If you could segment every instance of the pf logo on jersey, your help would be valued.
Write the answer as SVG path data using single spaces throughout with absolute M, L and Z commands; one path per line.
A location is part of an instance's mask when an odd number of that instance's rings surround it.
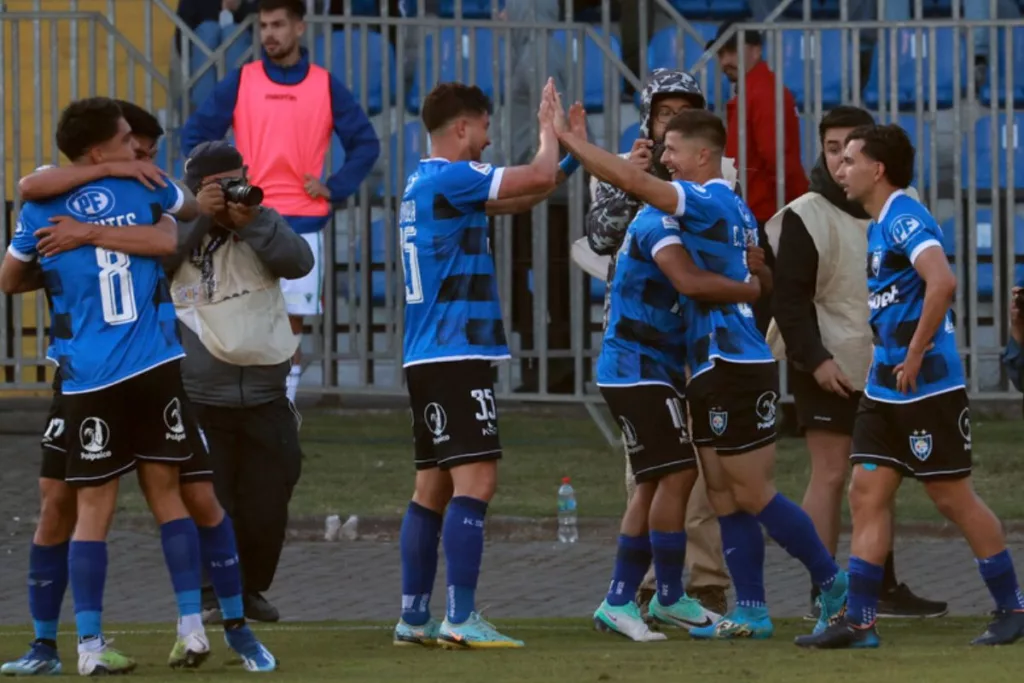
M 932 452 L 933 446 L 932 435 L 922 430 L 915 430 L 909 438 L 909 442 L 912 453 L 918 459 L 923 462 L 929 458 Z
M 110 457 L 111 453 L 107 448 L 110 440 L 110 433 L 107 423 L 99 417 L 87 417 L 82 422 L 80 426 L 81 459 L 88 461 L 95 461 Z
M 768 391 L 761 394 L 756 401 L 755 412 L 761 421 L 757 425 L 757 430 L 769 429 L 775 426 L 776 418 L 776 412 L 778 396 L 774 391 Z
M 894 219 L 892 223 L 891 232 L 892 237 L 896 244 L 903 244 L 924 225 L 921 220 L 911 215 L 901 215 Z
M 444 409 L 439 403 L 431 402 L 424 408 L 424 419 L 430 432 L 434 435 L 433 444 L 436 445 L 446 442 L 450 440 L 450 435 L 445 433 L 447 425 L 447 415 Z
M 106 188 L 97 186 L 88 186 L 75 191 L 66 201 L 66 209 L 77 218 L 84 221 L 90 221 L 102 218 L 111 213 L 115 206 L 114 194 Z
M 479 162 L 474 161 L 470 161 L 469 166 L 475 171 L 483 175 L 486 175 L 491 172 L 492 168 L 490 164 Z
M 184 424 L 182 418 L 180 400 L 174 396 L 164 409 L 163 418 L 168 431 L 165 434 L 165 439 L 177 442 L 184 440 L 186 436 Z

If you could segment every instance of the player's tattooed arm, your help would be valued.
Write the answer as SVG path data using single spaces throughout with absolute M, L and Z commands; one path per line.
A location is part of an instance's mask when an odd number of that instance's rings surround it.
M 42 201 L 69 192 L 82 185 L 109 177 L 131 178 L 137 180 L 150 190 L 160 187 L 166 187 L 169 180 L 161 169 L 148 161 L 129 161 L 65 167 L 47 166 L 41 167 L 31 174 L 22 178 L 18 184 L 18 191 L 24 201 Z
M 659 268 L 669 279 L 678 292 L 692 299 L 713 303 L 754 303 L 759 299 L 762 291 L 761 284 L 757 276 L 753 276 L 745 283 L 701 269 L 695 263 L 683 244 L 670 244 L 659 249 L 654 253 L 654 259 Z
M 172 217 L 165 215 L 152 225 L 136 225 L 116 227 L 82 223 L 68 216 L 59 216 L 49 219 L 54 224 L 37 230 L 34 234 L 38 241 L 38 251 L 41 256 L 51 256 L 83 246 L 88 245 L 132 255 L 160 257 L 173 254 L 177 251 L 178 234 L 177 223 Z

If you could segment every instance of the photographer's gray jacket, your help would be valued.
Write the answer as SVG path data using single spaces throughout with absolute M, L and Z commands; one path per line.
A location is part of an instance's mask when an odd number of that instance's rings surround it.
M 251 223 L 240 230 L 227 230 L 214 224 L 211 218 L 202 215 L 195 221 L 179 225 L 178 253 L 164 260 L 164 267 L 172 282 L 177 271 L 188 258 L 197 268 L 202 261 L 209 267 L 211 259 L 202 259 L 206 250 L 215 250 L 229 240 L 241 240 L 248 245 L 275 278 L 296 279 L 310 273 L 315 259 L 307 242 L 293 230 L 275 210 L 261 207 Z M 186 356 L 181 365 L 184 387 L 189 397 L 194 403 L 230 407 L 242 407 L 264 404 L 285 396 L 285 383 L 290 367 L 290 360 L 273 365 L 232 365 L 213 356 L 194 332 L 179 320 L 178 326 Z

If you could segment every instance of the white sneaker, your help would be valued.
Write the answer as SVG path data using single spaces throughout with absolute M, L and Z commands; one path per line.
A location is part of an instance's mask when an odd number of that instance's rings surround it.
M 653 642 L 666 640 L 667 636 L 663 633 L 652 631 L 643 618 L 636 603 L 632 601 L 622 606 L 613 606 L 604 601 L 594 613 L 595 627 L 600 631 L 617 633 L 637 642 Z
M 136 668 L 136 661 L 109 647 L 105 641 L 101 641 L 100 645 L 95 648 L 79 644 L 79 650 L 78 671 L 81 676 L 108 675 L 114 675 L 130 673 Z
M 168 663 L 171 668 L 198 668 L 210 654 L 210 644 L 204 631 L 194 631 L 184 636 L 179 636 L 168 659 Z

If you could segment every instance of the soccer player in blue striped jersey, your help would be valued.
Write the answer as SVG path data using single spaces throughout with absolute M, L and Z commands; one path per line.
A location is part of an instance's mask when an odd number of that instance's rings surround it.
M 709 497 L 719 517 L 727 563 L 737 592 L 737 606 L 714 625 L 689 630 L 694 638 L 770 637 L 774 631 L 766 605 L 763 576 L 764 548 L 763 527 L 776 542 L 804 564 L 820 591 L 821 617 L 815 629 L 822 630 L 843 611 L 846 593 L 846 576 L 823 545 L 809 517 L 801 508 L 777 491 L 773 481 L 776 403 L 778 396 L 777 367 L 747 305 L 693 303 L 687 327 L 687 355 L 692 377 L 686 391 L 692 412 L 694 436 L 709 489 Z M 593 174 L 680 220 L 684 242 L 698 266 L 740 281 L 749 277 L 745 248 L 756 241 L 756 224 L 749 209 L 721 178 L 721 159 L 725 143 L 725 129 L 720 119 L 706 110 L 685 110 L 667 125 L 662 162 L 672 174 L 671 183 L 649 175 L 628 162 L 576 137 L 558 116 L 555 125 L 564 146 Z
M 492 363 L 510 357 L 499 303 L 487 216 L 525 211 L 552 192 L 559 178 L 573 171 L 573 159 L 564 160 L 559 174 L 558 143 L 553 129 L 554 87 L 550 81 L 544 89 L 540 111 L 540 147 L 530 165 L 501 168 L 480 162 L 487 144 L 491 102 L 479 88 L 456 83 L 439 84 L 424 100 L 422 117 L 430 138 L 432 153 L 408 179 L 400 210 L 400 224 L 405 282 L 404 363 L 413 417 L 416 476 L 415 492 L 403 522 L 400 541 L 402 561 L 402 616 L 394 632 L 395 644 L 441 645 L 452 648 L 522 648 L 522 642 L 503 635 L 477 614 L 474 601 L 483 547 L 484 518 L 496 486 L 497 462 L 501 456 Z M 447 563 L 447 611 L 441 625 L 430 617 L 429 601 L 437 568 L 439 535 Z
M 598 363 L 597 382 L 613 416 L 621 427 L 637 487 L 622 520 L 614 572 L 607 595 L 594 614 L 595 627 L 641 642 L 665 639 L 665 634 L 648 629 L 634 597 L 653 557 L 657 590 L 648 612 L 655 622 L 688 630 L 712 624 L 720 616 L 704 609 L 698 601 L 684 595 L 682 577 L 686 551 L 685 512 L 697 475 L 696 455 L 688 430 L 684 397 L 686 378 L 686 309 L 700 301 L 725 303 L 757 301 L 761 290 L 757 278 L 732 278 L 698 269 L 687 251 L 679 219 L 645 205 L 630 224 L 617 256 L 610 292 L 609 318 Z
M 174 252 L 177 246 L 176 226 L 169 214 L 179 210 L 186 199 L 174 184 L 152 191 L 134 180 L 104 179 L 45 202 L 25 204 L 0 272 L 0 289 L 15 290 L 31 277 L 37 260 L 53 307 L 52 348 L 61 367 L 66 429 L 72 436 L 65 479 L 77 489 L 77 522 L 67 555 L 79 634 L 79 672 L 84 675 L 130 672 L 136 663 L 105 645 L 101 624 L 102 598 L 107 566 L 106 534 L 115 509 L 119 476 L 138 467 L 140 482 L 160 527 L 165 556 L 179 604 L 180 627 L 197 641 L 206 639 L 199 612 L 200 567 L 197 530 L 182 501 L 178 487 L 178 465 L 191 457 L 191 445 L 201 441 L 189 416 L 176 361 L 183 355 L 175 333 L 175 315 L 158 255 Z M 74 102 L 62 113 L 57 132 L 57 146 L 76 165 L 134 159 L 136 144 L 116 102 L 102 97 Z M 52 253 L 53 231 L 66 221 L 112 227 L 134 226 L 133 231 L 103 230 L 107 247 L 89 246 Z
M 837 179 L 849 198 L 861 204 L 870 216 L 866 261 L 870 315 L 875 340 L 872 363 L 855 420 L 851 460 L 854 464 L 849 496 L 853 527 L 849 566 L 850 584 L 847 617 L 819 634 L 797 638 L 798 646 L 824 648 L 871 648 L 880 645 L 875 623 L 884 560 L 890 546 L 892 504 L 904 476 L 920 480 L 939 511 L 960 529 L 975 555 L 979 570 L 996 604 L 995 618 L 973 645 L 1009 644 L 1024 636 L 1024 600 L 999 520 L 974 491 L 971 479 L 972 450 L 968 397 L 950 308 L 957 284 L 943 249 L 941 229 L 924 205 L 903 193 L 913 178 L 915 151 L 906 133 L 897 125 L 857 127 L 848 136 Z

